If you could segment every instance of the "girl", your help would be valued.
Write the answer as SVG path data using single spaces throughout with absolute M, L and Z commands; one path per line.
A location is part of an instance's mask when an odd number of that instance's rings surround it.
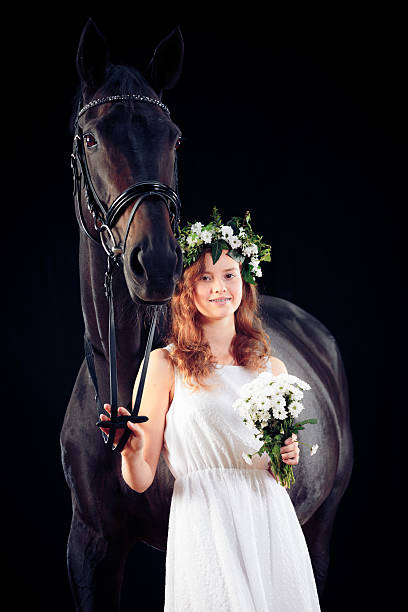
M 242 221 L 236 217 L 225 226 L 214 211 L 214 220 L 204 228 L 201 223 L 189 224 L 182 232 L 180 241 L 186 266 L 171 303 L 172 331 L 170 345 L 151 352 L 140 412 L 150 420 L 141 424 L 126 423 L 132 433 L 122 452 L 122 475 L 129 487 L 142 494 L 153 483 L 161 451 L 175 479 L 170 511 L 166 561 L 165 612 L 283 612 L 287 610 L 315 612 L 320 610 L 314 577 L 304 536 L 288 493 L 269 471 L 269 459 L 266 453 L 254 456 L 250 465 L 244 461 L 243 454 L 256 451 L 260 445 L 232 407 L 240 387 L 254 378 L 264 369 L 276 375 L 287 372 L 285 364 L 279 359 L 270 355 L 268 340 L 257 314 L 257 295 L 253 276 L 260 276 L 260 260 L 268 258 L 269 249 L 253 231 L 249 224 L 249 215 Z M 295 436 L 286 440 L 281 450 L 282 461 L 290 465 L 298 465 L 299 449 Z M 130 414 L 123 408 L 119 408 L 119 414 Z M 135 383 L 135 399 L 140 371 Z

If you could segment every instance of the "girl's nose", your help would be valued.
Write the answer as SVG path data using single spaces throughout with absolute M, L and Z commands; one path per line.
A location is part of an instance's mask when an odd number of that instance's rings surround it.
M 214 281 L 212 287 L 212 291 L 217 292 L 226 291 L 226 288 L 224 283 L 222 279 L 220 279 L 214 278 Z

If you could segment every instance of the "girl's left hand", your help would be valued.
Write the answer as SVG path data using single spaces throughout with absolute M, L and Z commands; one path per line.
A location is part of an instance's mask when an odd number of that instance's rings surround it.
M 285 440 L 284 445 L 280 450 L 281 456 L 283 462 L 289 465 L 297 465 L 299 462 L 299 458 L 300 452 L 297 440 L 297 435 L 292 433 L 292 437 Z

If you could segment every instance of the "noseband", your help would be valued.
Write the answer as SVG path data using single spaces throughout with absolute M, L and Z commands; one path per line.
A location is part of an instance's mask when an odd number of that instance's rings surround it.
M 83 214 L 81 202 L 81 186 L 84 190 L 87 207 L 93 218 L 93 228 L 100 237 L 100 242 L 108 256 L 108 263 L 105 278 L 105 292 L 109 302 L 109 356 L 111 421 L 98 421 L 97 426 L 109 429 L 109 436 L 102 432 L 103 438 L 113 450 L 122 451 L 131 433 L 126 424 L 127 421 L 140 422 L 146 421 L 147 417 L 138 415 L 157 318 L 158 310 L 154 311 L 144 356 L 144 362 L 135 403 L 130 417 L 118 416 L 118 406 L 116 344 L 112 283 L 113 271 L 118 265 L 125 252 L 127 239 L 132 221 L 139 207 L 145 199 L 154 196 L 164 203 L 168 211 L 173 233 L 177 238 L 179 231 L 181 201 L 177 192 L 177 156 L 175 160 L 174 174 L 176 190 L 157 181 L 146 181 L 133 184 L 120 194 L 109 207 L 100 199 L 94 186 L 87 162 L 84 145 L 84 134 L 79 122 L 80 117 L 89 109 L 105 103 L 121 101 L 135 101 L 153 104 L 165 111 L 170 118 L 169 109 L 160 100 L 139 94 L 127 94 L 102 97 L 92 101 L 79 110 L 75 123 L 75 132 L 71 162 L 74 186 L 73 192 L 77 219 L 81 230 L 95 243 L 100 244 L 87 228 Z M 105 412 L 99 396 L 92 344 L 85 334 L 85 355 L 90 376 L 95 389 L 95 399 L 100 413 Z M 118 220 L 131 203 L 134 203 L 127 224 L 122 246 L 116 243 L 112 231 Z M 117 429 L 125 429 L 118 444 L 114 445 L 115 433 Z M 111 244 L 110 248 L 103 239 L 104 232 L 108 235 Z

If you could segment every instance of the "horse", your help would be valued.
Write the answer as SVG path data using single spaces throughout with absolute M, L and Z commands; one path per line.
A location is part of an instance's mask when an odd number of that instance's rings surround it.
M 128 488 L 121 475 L 120 455 L 107 448 L 96 426 L 95 392 L 85 359 L 78 373 L 61 432 L 62 463 L 72 498 L 72 520 L 67 549 L 69 580 L 76 608 L 82 611 L 119 610 L 124 568 L 129 552 L 137 541 L 162 551 L 166 550 L 169 512 L 174 479 L 161 455 L 153 484 L 142 495 Z M 319 430 L 327 443 L 313 458 L 305 458 L 296 468 L 296 482 L 288 489 L 308 545 L 319 593 L 323 594 L 328 571 L 330 539 L 337 508 L 350 480 L 353 462 L 353 448 L 350 430 L 347 380 L 338 345 L 329 330 L 311 314 L 285 299 L 262 295 L 260 299 L 261 313 L 274 353 L 285 362 L 289 372 L 308 382 L 312 388 L 307 399 L 308 416 L 319 418 Z M 131 219 L 133 200 L 111 232 L 120 244 L 129 228 L 128 241 L 122 267 L 115 271 L 113 281 L 117 319 L 118 404 L 128 406 L 146 340 L 150 304 L 164 304 L 153 347 L 163 346 L 168 326 L 167 303 L 181 274 L 181 258 L 163 199 L 148 196 Z M 174 151 L 180 132 L 161 108 L 150 103 L 111 101 L 92 107 L 82 116 L 89 172 L 98 192 L 108 205 L 133 183 L 152 179 L 175 186 Z M 180 30 L 176 29 L 157 46 L 147 70 L 143 76 L 135 68 L 110 65 L 105 40 L 90 20 L 82 32 L 77 55 L 81 103 L 86 106 L 94 100 L 133 94 L 159 100 L 164 90 L 175 86 L 180 75 L 184 50 Z M 108 308 L 103 286 L 107 254 L 97 239 L 95 219 L 85 205 L 86 195 L 83 186 L 79 197 L 81 230 L 79 259 L 82 306 L 86 335 L 93 347 L 101 397 L 109 396 Z M 312 426 L 302 432 L 301 440 L 307 444 L 318 440 Z
M 108 303 L 105 295 L 106 249 L 111 250 L 111 242 L 122 247 L 122 264 L 115 267 L 112 277 L 116 321 L 118 386 L 118 405 L 128 405 L 146 341 L 151 304 L 164 304 L 163 311 L 182 273 L 181 249 L 175 239 L 170 210 L 166 206 L 166 197 L 154 190 L 158 183 L 171 194 L 177 183 L 176 150 L 180 140 L 180 129 L 170 118 L 161 100 L 162 92 L 175 86 L 181 74 L 185 46 L 178 27 L 158 44 L 144 73 L 131 66 L 111 64 L 105 39 L 91 19 L 81 33 L 76 60 L 80 86 L 74 108 L 75 124 L 80 123 L 81 134 L 74 137 L 74 158 L 78 153 L 77 146 L 82 145 L 83 175 L 89 173 L 93 189 L 110 213 L 119 201 L 125 205 L 107 229 L 90 201 L 92 194 L 78 175 L 78 167 L 73 165 L 76 188 L 77 217 L 80 225 L 79 265 L 81 302 L 86 336 L 92 347 L 100 397 L 109 397 L 109 372 Z M 95 404 L 95 391 L 85 359 L 77 377 L 67 409 L 60 436 L 63 471 L 72 496 L 72 519 L 67 548 L 68 576 L 75 605 L 78 610 L 117 610 L 119 606 L 122 577 L 127 554 L 135 541 L 141 539 L 158 548 L 165 546 L 167 530 L 166 521 L 172 490 L 172 478 L 167 468 L 159 464 L 157 481 L 143 496 L 131 491 L 121 478 L 120 455 L 107 448 L 96 425 L 98 414 Z M 148 185 L 141 202 L 132 186 Z M 154 346 L 162 343 L 159 323 Z M 135 198 L 139 203 L 137 210 L 133 208 Z M 107 237 L 100 237 L 103 228 Z

